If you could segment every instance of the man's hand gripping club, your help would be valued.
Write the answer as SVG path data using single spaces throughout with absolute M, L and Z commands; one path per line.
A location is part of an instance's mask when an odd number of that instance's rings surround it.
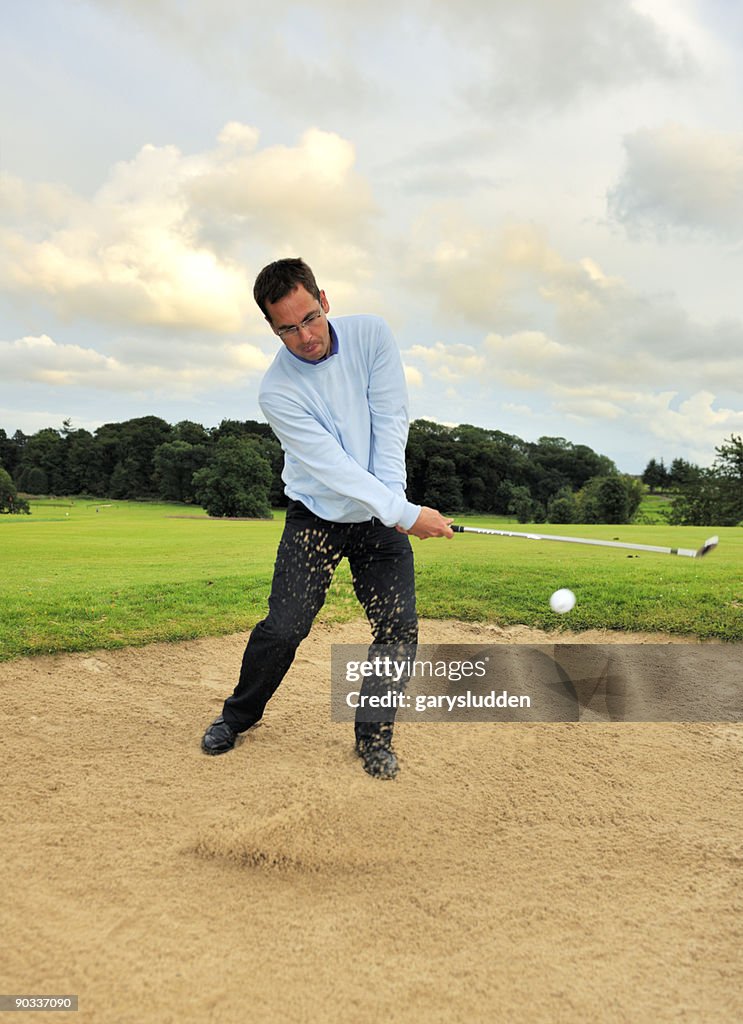
M 429 507 L 423 506 L 419 515 L 414 524 L 409 530 L 405 530 L 399 526 L 396 527 L 399 532 L 414 536 L 423 540 L 436 537 L 452 538 L 454 534 L 450 526 L 454 519 L 444 517 L 436 510 Z

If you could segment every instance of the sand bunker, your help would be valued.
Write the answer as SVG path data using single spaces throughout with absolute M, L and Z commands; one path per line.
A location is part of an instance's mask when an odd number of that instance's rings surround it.
M 417 1022 L 730 1021 L 742 1019 L 743 726 L 735 724 L 483 723 L 400 724 L 395 738 L 402 771 L 394 783 L 368 779 L 353 752 L 351 726 L 328 720 L 330 644 L 366 642 L 367 626 L 361 622 L 337 628 L 318 623 L 261 723 L 227 755 L 208 759 L 199 750 L 200 736 L 236 679 L 245 635 L 0 664 L 5 772 L 2 800 L 4 954 L 0 987 L 5 993 L 78 994 L 81 1022 Z M 421 638 L 426 643 L 550 642 L 537 631 L 424 621 Z M 659 642 L 670 638 L 583 633 L 579 642 Z

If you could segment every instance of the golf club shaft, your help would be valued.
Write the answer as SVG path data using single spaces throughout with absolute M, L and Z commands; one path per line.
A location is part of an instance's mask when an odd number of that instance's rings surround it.
M 473 533 L 521 538 L 533 540 L 545 540 L 643 551 L 691 557 L 697 557 L 705 554 L 717 544 L 717 538 L 710 538 L 700 550 L 668 547 L 620 542 L 553 535 L 546 535 L 462 526 L 452 524 L 451 528 L 454 532 L 467 533 Z

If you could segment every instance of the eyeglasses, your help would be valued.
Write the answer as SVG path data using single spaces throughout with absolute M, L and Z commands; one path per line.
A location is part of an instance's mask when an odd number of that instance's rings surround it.
M 322 316 L 323 310 L 320 309 L 304 318 L 299 325 L 285 327 L 278 329 L 275 333 L 283 340 L 297 336 L 300 330 L 309 328 L 313 322 Z

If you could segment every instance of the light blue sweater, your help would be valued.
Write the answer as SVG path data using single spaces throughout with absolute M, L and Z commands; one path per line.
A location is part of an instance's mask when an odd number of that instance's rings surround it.
M 259 395 L 260 408 L 279 439 L 285 454 L 283 477 L 287 496 L 300 501 L 322 519 L 343 523 L 363 522 L 375 517 L 388 526 L 411 527 L 422 509 L 405 498 L 406 473 L 405 452 L 408 430 L 407 391 L 400 354 L 388 325 L 378 317 L 360 315 L 336 318 L 331 322 L 339 343 L 337 353 L 318 363 L 304 362 L 282 346 L 263 379 Z

